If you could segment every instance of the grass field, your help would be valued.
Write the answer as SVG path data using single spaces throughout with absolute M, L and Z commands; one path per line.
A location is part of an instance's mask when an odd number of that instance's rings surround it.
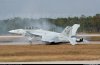
M 100 41 L 100 36 L 96 37 L 98 36 L 94 36 L 90 37 L 90 40 L 93 41 Z
M 0 48 L 0 62 L 25 62 L 40 61 L 69 61 L 73 60 L 71 61 L 76 60 L 100 60 L 100 44 L 80 44 L 73 46 L 69 44 L 63 44 L 61 45 L 31 45 L 33 46 L 29 45 L 7 45 L 9 46 L 5 45 L 1 45 Z

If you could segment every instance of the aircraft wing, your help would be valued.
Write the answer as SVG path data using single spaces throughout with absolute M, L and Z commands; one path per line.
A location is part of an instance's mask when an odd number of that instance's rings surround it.
M 41 38 L 42 41 L 46 41 L 51 42 L 56 40 L 54 39 L 59 33 L 49 31 L 41 30 L 34 30 L 32 31 L 26 31 L 26 36 L 33 38 L 35 37 L 36 38 Z
M 25 36 L 36 37 L 42 37 L 42 34 L 37 34 L 27 31 L 26 32 Z
M 38 37 L 46 36 L 46 34 L 51 34 L 51 32 L 49 31 L 47 31 L 39 29 L 39 30 L 26 31 L 25 35 L 33 36 Z

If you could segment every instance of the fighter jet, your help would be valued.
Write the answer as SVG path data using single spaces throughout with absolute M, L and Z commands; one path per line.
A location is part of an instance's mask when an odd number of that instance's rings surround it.
M 69 42 L 73 45 L 77 44 L 77 42 L 82 42 L 83 40 L 83 38 L 80 38 L 80 39 L 76 37 L 76 33 L 77 31 L 80 26 L 80 24 L 75 24 L 72 26 L 67 26 L 61 33 L 50 31 L 45 30 L 41 29 L 35 29 L 31 30 L 21 29 L 11 30 L 8 32 L 16 34 L 20 34 L 26 37 L 27 37 L 27 38 L 31 44 L 32 42 L 32 40 L 35 39 L 40 40 L 44 42 L 55 43 L 55 44 L 61 42 Z

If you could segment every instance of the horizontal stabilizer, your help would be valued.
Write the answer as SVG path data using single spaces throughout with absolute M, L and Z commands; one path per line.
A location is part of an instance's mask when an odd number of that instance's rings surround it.
M 76 39 L 77 38 L 68 38 L 69 42 L 73 45 L 77 44 Z

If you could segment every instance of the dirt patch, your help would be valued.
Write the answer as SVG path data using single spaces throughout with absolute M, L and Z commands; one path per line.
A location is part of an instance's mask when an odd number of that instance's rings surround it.
M 76 60 L 100 60 L 100 51 L 99 53 L 100 49 L 100 44 L 93 44 L 89 45 L 91 44 L 85 44 L 87 45 L 80 44 L 73 46 L 69 44 L 65 44 L 61 45 L 32 45 L 34 46 L 26 45 L 20 45 L 22 46 L 16 45 L 8 45 L 8 46 L 6 45 L 2 46 L 4 45 L 0 46 L 0 61 L 3 62 L 14 62 L 18 61 L 19 62 L 24 61 L 22 62 L 27 61 L 27 62 L 34 61 L 63 61 L 74 60 L 78 61 Z

